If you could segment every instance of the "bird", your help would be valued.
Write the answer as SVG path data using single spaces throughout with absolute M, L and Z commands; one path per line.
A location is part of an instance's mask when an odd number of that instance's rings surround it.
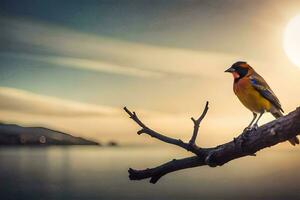
M 272 114 L 276 118 L 282 117 L 284 112 L 282 108 L 281 103 L 263 77 L 258 74 L 247 62 L 243 61 L 237 61 L 229 68 L 224 72 L 228 72 L 232 74 L 234 79 L 233 86 L 233 90 L 235 94 L 243 105 L 253 113 L 253 118 L 248 126 L 244 130 L 244 132 L 247 132 L 258 129 L 258 122 L 264 113 L 268 112 Z M 295 137 L 288 140 L 294 146 L 299 143 L 299 138 Z

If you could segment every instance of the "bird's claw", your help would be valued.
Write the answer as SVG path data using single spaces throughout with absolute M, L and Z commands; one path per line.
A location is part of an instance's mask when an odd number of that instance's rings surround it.
M 258 129 L 258 125 L 256 124 L 255 123 L 251 129 L 252 130 L 256 131 Z
M 242 131 L 245 133 L 249 132 L 253 129 L 251 127 L 247 127 Z
M 256 131 L 258 128 L 258 126 L 259 125 L 255 124 L 251 127 L 246 127 L 243 131 L 244 134 L 248 134 L 249 132 Z
M 243 141 L 246 141 L 248 138 L 250 133 L 252 132 L 253 128 L 251 127 L 246 127 L 243 132 L 242 137 Z
M 251 127 L 247 127 L 243 130 L 242 139 L 244 141 L 246 141 L 248 139 L 249 135 L 252 131 L 256 131 L 258 129 L 258 125 L 256 124 L 255 124 Z

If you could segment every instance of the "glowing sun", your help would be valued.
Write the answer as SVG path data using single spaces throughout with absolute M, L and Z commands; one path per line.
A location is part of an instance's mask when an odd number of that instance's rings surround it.
M 292 62 L 299 67 L 300 67 L 300 15 L 297 16 L 291 19 L 286 27 L 284 35 L 284 49 L 288 57 L 291 61 Z

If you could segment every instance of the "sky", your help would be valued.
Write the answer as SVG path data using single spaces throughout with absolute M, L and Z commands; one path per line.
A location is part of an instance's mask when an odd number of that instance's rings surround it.
M 284 109 L 287 113 L 299 106 L 300 90 L 300 69 L 289 60 L 283 49 L 283 36 L 285 28 L 291 18 L 300 14 L 300 2 L 273 0 L 259 1 L 221 0 L 185 1 L 171 0 L 159 1 L 155 0 L 79 1 L 0 0 L 0 121 L 28 126 L 42 126 L 55 129 L 98 141 L 114 140 L 126 144 L 154 142 L 134 134 L 138 128 L 126 115 L 122 108 L 126 105 L 130 110 L 135 110 L 148 125 L 173 137 L 188 139 L 192 131 L 192 123 L 189 117 L 199 115 L 208 99 L 210 103 L 210 110 L 201 127 L 198 142 L 202 145 L 215 145 L 229 140 L 241 132 L 253 115 L 242 106 L 232 91 L 232 77 L 224 72 L 231 64 L 239 60 L 246 61 L 266 79 L 282 103 Z M 272 120 L 271 115 L 265 115 L 260 123 Z

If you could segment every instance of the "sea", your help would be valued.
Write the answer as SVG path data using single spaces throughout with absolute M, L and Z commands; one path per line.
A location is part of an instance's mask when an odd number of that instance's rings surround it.
M 246 199 L 253 200 L 259 199 L 263 200 L 270 199 L 275 200 L 300 199 L 300 148 L 269 148 L 257 153 L 256 157 L 251 156 L 238 159 L 230 162 L 220 167 L 211 168 L 206 166 L 178 171 L 165 176 L 155 184 L 150 184 L 149 180 L 131 181 L 128 177 L 128 168 L 142 169 L 156 166 L 175 158 L 181 158 L 192 155 L 187 152 L 172 146 L 134 146 L 114 147 L 80 146 L 18 147 L 0 147 L 0 200 L 16 200 L 20 199 L 37 200 L 113 200 L 175 200 Z

